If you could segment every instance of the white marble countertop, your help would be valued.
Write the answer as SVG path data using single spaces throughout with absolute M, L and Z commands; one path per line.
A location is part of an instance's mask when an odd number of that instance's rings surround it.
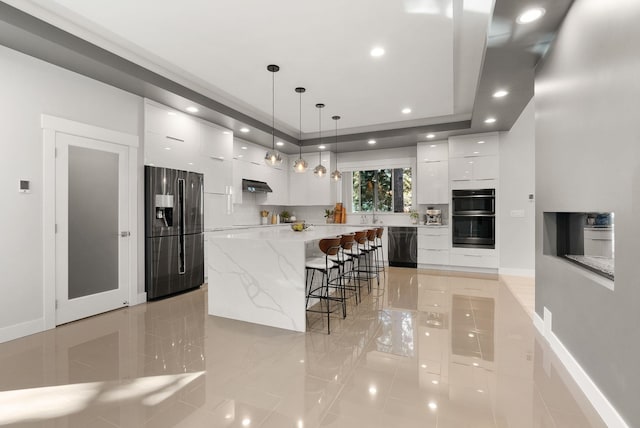
M 365 228 L 384 227 L 406 227 L 429 228 L 433 229 L 442 228 L 448 228 L 450 225 L 428 225 L 420 224 L 416 225 L 410 224 L 379 224 L 381 223 L 373 224 L 337 224 L 315 223 L 307 223 L 316 228 L 341 227 Z M 282 223 L 278 224 L 256 225 L 239 225 L 208 228 L 203 231 L 206 232 L 238 231 L 240 230 L 257 229 L 263 229 L 268 230 L 268 229 L 281 227 L 290 229 L 290 224 L 286 223 Z
M 315 226 L 311 226 L 306 230 L 298 232 L 292 230 L 289 225 L 280 225 L 284 227 L 269 227 L 255 228 L 233 229 L 228 230 L 227 233 L 222 233 L 215 235 L 215 238 L 220 239 L 262 240 L 307 242 L 321 239 L 346 233 L 350 233 L 363 229 L 363 226 L 355 225 L 324 225 L 321 227 Z

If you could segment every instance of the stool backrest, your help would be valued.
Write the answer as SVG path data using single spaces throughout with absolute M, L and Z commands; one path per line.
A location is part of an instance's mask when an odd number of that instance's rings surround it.
M 363 231 L 356 231 L 355 234 L 355 242 L 357 242 L 359 244 L 365 244 L 366 240 L 367 232 L 366 230 L 361 230 Z
M 335 238 L 327 238 L 319 240 L 319 247 L 322 252 L 329 256 L 337 255 L 340 248 L 341 240 L 340 236 Z
M 351 250 L 355 242 L 355 234 L 343 234 L 341 238 L 341 247 L 345 250 Z
M 377 230 L 378 229 L 370 229 L 366 231 L 367 233 L 367 239 L 372 242 L 375 241 Z
M 376 229 L 376 237 L 379 239 L 381 239 L 383 235 L 384 231 L 384 228 L 381 227 Z

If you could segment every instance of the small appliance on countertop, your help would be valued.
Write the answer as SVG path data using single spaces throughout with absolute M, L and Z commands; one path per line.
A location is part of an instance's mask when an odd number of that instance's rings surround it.
M 440 210 L 434 209 L 430 206 L 426 211 L 426 216 L 425 225 L 430 226 L 441 226 L 442 224 L 442 211 Z

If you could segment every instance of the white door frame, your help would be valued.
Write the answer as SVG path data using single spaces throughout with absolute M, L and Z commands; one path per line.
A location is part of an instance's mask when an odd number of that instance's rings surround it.
M 44 114 L 41 117 L 41 126 L 43 130 L 43 298 L 44 330 L 56 327 L 56 270 L 55 255 L 56 245 L 55 240 L 56 208 L 56 159 L 55 146 L 57 133 L 62 133 L 104 141 L 129 147 L 129 220 L 131 236 L 128 240 L 130 260 L 128 276 L 129 280 L 129 299 L 130 305 L 138 303 L 137 279 L 138 263 L 138 208 L 138 174 L 137 159 L 139 140 L 137 136 Z

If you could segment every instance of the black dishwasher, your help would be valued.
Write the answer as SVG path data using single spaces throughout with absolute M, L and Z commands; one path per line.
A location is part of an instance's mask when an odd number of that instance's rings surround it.
M 388 250 L 389 266 L 417 268 L 417 227 L 388 227 Z

